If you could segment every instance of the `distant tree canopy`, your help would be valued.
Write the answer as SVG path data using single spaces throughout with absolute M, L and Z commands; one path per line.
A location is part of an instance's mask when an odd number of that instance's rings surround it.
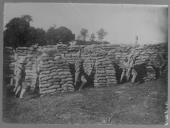
M 12 46 L 10 47 L 16 48 L 20 46 L 28 46 L 36 44 L 40 45 L 55 44 L 61 42 L 65 44 L 69 44 L 70 41 L 75 40 L 75 36 L 72 32 L 72 31 L 65 27 L 61 27 L 57 28 L 53 27 L 49 28 L 47 32 L 40 28 L 36 28 L 32 26 L 30 26 L 30 22 L 32 21 L 32 17 L 28 15 L 23 15 L 25 16 L 17 17 L 16 17 L 12 19 L 6 24 L 4 32 L 4 46 Z
M 107 34 L 107 32 L 104 32 L 106 31 L 102 28 L 97 31 L 98 39 L 100 41 L 102 41 Z
M 62 26 L 63 27 L 55 28 L 55 25 L 54 27 L 50 27 L 47 32 L 46 35 L 46 39 L 48 44 L 56 44 L 60 42 L 64 43 L 65 44 L 69 44 L 69 42 L 75 40 L 75 34 L 71 33 L 73 32 L 67 28 Z
M 93 32 L 90 36 L 90 41 L 94 41 L 96 37 L 94 33 Z
M 30 28 L 30 23 L 32 20 L 31 16 L 27 15 L 20 17 L 18 17 L 14 18 L 7 23 L 5 27 L 6 27 L 5 31 L 4 32 L 4 45 L 7 46 L 11 46 L 15 48 L 19 46 L 22 46 L 27 45 L 28 40 L 29 42 L 30 36 L 29 38 Z
M 86 39 L 88 35 L 88 30 L 84 28 L 82 28 L 80 32 L 80 34 L 82 37 L 83 41 L 86 41 Z
M 66 44 L 69 45 L 71 41 L 75 40 L 75 34 L 73 34 L 71 30 L 63 26 L 56 28 L 56 26 L 53 26 L 51 27 L 46 31 L 41 28 L 36 28 L 30 25 L 31 20 L 32 22 L 32 17 L 28 15 L 24 15 L 20 17 L 16 17 L 12 19 L 6 24 L 4 32 L 4 46 L 9 46 L 15 48 L 24 46 L 28 46 L 36 44 L 39 45 L 54 45 L 60 43 Z M 96 37 L 94 33 L 91 33 L 90 38 L 89 36 L 89 41 L 87 41 L 88 34 L 88 30 L 84 28 L 83 27 L 80 31 L 80 33 L 77 38 L 77 42 L 76 44 L 90 45 L 91 44 L 108 44 L 108 42 L 105 42 L 103 41 L 104 37 L 108 34 L 101 28 L 98 32 L 97 30 L 97 34 L 99 41 L 96 41 Z
M 43 29 L 39 28 L 30 27 L 29 35 L 28 44 L 30 45 L 35 44 L 42 45 L 46 45 L 47 44 L 46 37 L 46 33 Z

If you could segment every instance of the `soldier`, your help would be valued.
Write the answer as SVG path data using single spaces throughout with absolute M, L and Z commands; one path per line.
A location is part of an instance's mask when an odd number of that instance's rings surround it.
M 22 58 L 21 61 L 20 59 L 16 68 L 15 82 L 15 86 L 14 90 L 16 97 L 20 90 L 21 92 L 22 93 L 23 93 L 22 86 L 23 82 L 25 79 L 25 74 L 26 76 L 25 70 L 26 58 Z M 21 95 L 20 93 L 20 97 L 22 97 L 22 94 Z
M 130 59 L 129 67 L 128 71 L 129 69 L 128 76 L 128 81 L 130 77 L 130 74 L 132 75 L 131 82 L 134 83 L 136 79 L 138 73 L 136 72 L 135 67 L 135 61 L 137 56 L 131 56 Z M 132 73 L 130 73 L 130 72 L 131 72 Z
M 159 75 L 161 76 L 163 71 L 167 65 L 168 58 L 167 60 L 162 53 L 158 53 L 158 57 L 160 58 L 160 63 L 161 63 L 159 67 Z
M 35 83 L 33 83 L 34 91 L 34 93 L 39 93 L 39 82 L 40 68 L 41 60 L 42 56 L 40 54 L 36 55 L 36 57 L 35 68 L 34 66 L 35 70 L 34 68 L 35 72 Z M 37 56 L 40 55 L 40 57 Z
M 121 75 L 120 82 L 122 82 L 122 81 L 125 76 L 128 76 L 127 72 L 128 68 L 128 59 L 127 56 L 124 60 L 123 65 L 123 70 Z M 126 77 L 126 78 L 127 78 L 128 77 Z
M 83 85 L 87 82 L 84 75 L 83 64 L 83 60 L 80 58 L 76 61 L 75 66 L 75 83 L 74 84 L 76 89 L 78 89 L 80 85 L 80 84 L 84 84 Z
M 132 74 L 131 82 L 134 83 L 138 74 L 134 68 L 133 66 L 132 71 L 131 75 Z
M 76 91 L 77 89 L 81 90 L 87 82 L 87 81 L 83 67 L 83 62 L 84 62 L 82 58 L 81 57 L 81 49 L 82 51 L 81 47 L 78 54 L 79 54 L 79 57 L 75 64 L 75 83 L 74 83 Z
M 137 73 L 134 67 L 135 62 L 137 55 L 130 55 L 130 56 L 125 58 L 123 65 L 124 66 L 123 69 L 121 76 L 120 82 L 122 82 L 122 81 L 125 76 L 127 81 L 131 78 L 129 77 L 132 76 L 131 81 L 133 84 L 135 82 L 137 75 Z
M 82 83 L 79 89 L 79 91 L 86 85 L 90 84 L 90 87 L 93 83 L 93 80 L 95 72 L 94 67 L 95 63 L 94 63 L 90 66 L 92 66 L 92 68 L 90 72 L 86 74 L 83 69 L 83 74 L 81 78 Z

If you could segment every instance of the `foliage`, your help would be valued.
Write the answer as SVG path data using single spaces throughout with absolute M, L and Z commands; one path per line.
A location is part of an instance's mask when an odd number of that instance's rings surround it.
M 90 41 L 94 41 L 96 37 L 94 33 L 93 32 L 90 36 Z
M 30 44 L 31 46 L 31 44 L 46 45 L 47 44 L 46 41 L 46 37 L 45 39 L 46 33 L 43 29 L 39 28 L 30 27 L 29 36 L 28 43 L 26 44 Z
M 80 32 L 81 37 L 82 35 L 83 41 L 86 41 L 86 39 L 88 35 L 88 30 L 84 28 L 82 28 Z
M 107 34 L 107 32 L 104 32 L 106 31 L 102 28 L 97 31 L 99 41 L 102 41 Z
M 9 46 L 15 48 L 25 46 L 36 45 L 34 44 L 41 45 L 53 45 L 60 44 L 60 43 L 68 45 L 71 44 L 68 42 L 75 40 L 75 34 L 73 34 L 71 30 L 63 26 L 62 26 L 58 28 L 55 26 L 50 27 L 47 31 L 45 31 L 41 28 L 36 28 L 32 26 L 30 26 L 30 22 L 32 21 L 32 17 L 28 15 L 24 15 L 20 17 L 16 17 L 12 19 L 6 24 L 4 32 L 4 44 L 5 46 Z M 96 37 L 94 33 L 91 33 L 89 42 L 88 40 L 87 42 L 86 40 L 88 36 L 88 30 L 84 28 L 82 28 L 77 38 L 77 44 L 82 45 L 101 44 L 108 44 L 108 42 L 101 42 L 107 34 L 107 32 L 103 31 L 105 30 L 101 28 L 97 33 L 99 41 L 95 41 Z
M 62 26 L 63 27 L 55 28 L 55 25 L 54 27 L 50 27 L 47 32 L 46 35 L 46 39 L 48 44 L 57 44 L 61 42 L 65 44 L 69 44 L 69 42 L 75 39 L 75 36 L 72 32 L 72 31 L 67 28 Z
M 7 46 L 11 46 L 15 48 L 19 46 L 23 46 L 27 45 L 27 41 L 28 41 L 30 37 L 29 38 L 30 23 L 32 20 L 31 16 L 27 15 L 24 16 L 20 17 L 18 17 L 14 18 L 7 23 L 5 27 L 6 27 L 5 31 L 4 32 L 4 45 Z

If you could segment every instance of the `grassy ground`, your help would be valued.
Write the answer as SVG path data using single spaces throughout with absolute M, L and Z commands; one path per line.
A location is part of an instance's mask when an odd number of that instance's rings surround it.
M 58 124 L 79 123 L 83 124 L 86 123 L 90 124 L 92 123 L 103 124 L 107 123 L 116 124 L 164 124 L 165 120 L 165 116 L 164 113 L 166 108 L 165 103 L 167 99 L 167 81 L 163 79 L 159 79 L 157 80 L 132 86 L 132 84 L 128 83 L 123 84 L 112 87 L 102 88 L 92 88 L 83 90 L 78 92 L 59 94 L 48 95 L 43 97 L 34 97 L 27 96 L 23 99 L 18 99 L 13 96 L 4 96 L 3 119 L 5 122 L 20 123 L 60 123 Z

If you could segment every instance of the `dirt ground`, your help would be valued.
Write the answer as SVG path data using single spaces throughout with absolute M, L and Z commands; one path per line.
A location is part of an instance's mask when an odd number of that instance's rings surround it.
M 18 99 L 11 95 L 4 93 L 3 106 L 3 121 L 10 123 L 43 123 L 72 124 L 107 124 L 156 124 L 165 124 L 165 116 L 167 96 L 167 82 L 164 78 L 160 78 L 160 79 L 153 81 L 145 83 L 132 85 L 131 83 L 127 83 L 119 85 L 113 87 L 97 88 L 88 88 L 79 92 L 68 93 L 60 94 L 47 95 L 42 97 L 33 97 L 28 95 L 23 99 Z

